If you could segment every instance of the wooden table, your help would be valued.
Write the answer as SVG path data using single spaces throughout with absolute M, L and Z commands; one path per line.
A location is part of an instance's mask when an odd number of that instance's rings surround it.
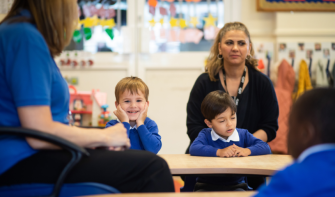
M 291 156 L 287 155 L 278 155 L 274 154 L 257 156 L 239 157 L 229 158 L 209 157 L 205 157 L 191 156 L 188 154 L 161 154 L 160 157 L 164 158 L 167 162 L 171 171 L 172 175 L 187 175 L 210 174 L 232 174 L 255 175 L 262 175 L 269 176 L 273 175 L 276 171 L 288 165 L 293 161 Z
M 249 191 L 247 192 L 203 192 L 177 193 L 144 193 L 124 194 L 113 194 L 101 195 L 85 196 L 88 197 L 249 197 L 256 193 L 255 192 L 251 192 Z
M 188 175 L 211 174 L 233 174 L 254 175 L 271 176 L 278 170 L 285 167 L 293 161 L 291 156 L 287 155 L 278 155 L 274 154 L 270 155 L 253 156 L 245 157 L 223 158 L 213 157 L 203 157 L 191 156 L 188 154 L 164 154 L 159 156 L 165 159 L 169 166 L 172 175 Z M 90 197 L 162 197 L 223 197 L 249 197 L 255 194 L 254 190 L 246 192 L 194 192 L 186 193 L 188 192 L 180 193 L 145 193 L 123 194 L 113 194 L 89 196 Z

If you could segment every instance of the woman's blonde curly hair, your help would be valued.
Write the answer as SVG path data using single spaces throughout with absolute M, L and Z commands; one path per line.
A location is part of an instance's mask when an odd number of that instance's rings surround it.
M 223 58 L 218 58 L 219 52 L 218 46 L 221 41 L 223 37 L 228 31 L 237 30 L 243 31 L 247 36 L 249 40 L 250 43 L 252 43 L 250 36 L 250 34 L 247 28 L 243 23 L 237 22 L 232 22 L 230 23 L 226 23 L 222 29 L 219 32 L 217 36 L 211 49 L 209 57 L 205 69 L 206 71 L 209 75 L 211 81 L 218 81 L 215 77 L 223 67 L 224 63 Z M 258 64 L 256 59 L 253 58 L 254 52 L 253 46 L 251 44 L 250 56 L 245 60 L 245 64 L 250 67 L 255 69 L 258 70 L 257 68 Z

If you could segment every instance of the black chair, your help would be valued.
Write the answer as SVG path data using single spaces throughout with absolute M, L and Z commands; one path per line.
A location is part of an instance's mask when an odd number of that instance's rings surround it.
M 73 169 L 83 156 L 89 156 L 89 154 L 84 148 L 80 147 L 75 144 L 64 139 L 50 134 L 34 130 L 26 129 L 18 127 L 0 127 L 0 135 L 16 135 L 26 137 L 30 137 L 50 142 L 70 152 L 72 156 L 71 160 L 68 163 L 64 168 L 60 174 L 55 184 L 44 184 L 40 183 L 26 184 L 20 184 L 16 185 L 4 186 L 0 187 L 0 196 L 4 196 L 8 197 L 13 196 L 17 197 L 22 196 L 46 196 L 55 197 L 59 196 L 63 197 L 84 195 L 101 194 L 120 193 L 118 190 L 110 186 L 98 183 L 85 183 L 63 184 L 64 181 L 69 172 Z

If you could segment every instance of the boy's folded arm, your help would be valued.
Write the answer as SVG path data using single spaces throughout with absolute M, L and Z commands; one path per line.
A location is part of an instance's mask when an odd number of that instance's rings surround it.
M 193 156 L 202 156 L 213 157 L 217 157 L 217 154 L 218 148 L 216 148 L 212 146 L 208 145 L 203 145 L 199 144 L 193 145 L 193 143 L 190 149 L 190 155 Z
M 217 155 L 217 150 L 219 149 L 212 146 L 207 143 L 205 134 L 202 132 L 200 132 L 198 136 L 195 140 L 190 147 L 190 155 L 195 156 L 205 156 L 216 157 Z
M 256 155 L 260 155 L 271 154 L 271 150 L 268 144 L 265 142 L 255 137 L 247 131 L 246 134 L 246 148 L 248 148 L 251 152 L 250 156 Z
M 153 123 L 150 122 L 147 129 L 147 126 L 143 124 L 137 128 L 140 139 L 145 149 L 146 150 L 152 152 L 156 154 L 158 153 L 162 146 L 161 137 L 158 133 L 158 126 L 152 121 Z

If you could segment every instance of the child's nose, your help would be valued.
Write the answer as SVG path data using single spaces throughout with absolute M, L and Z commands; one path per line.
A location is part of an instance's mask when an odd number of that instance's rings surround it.
M 231 126 L 232 122 L 233 121 L 229 120 L 228 119 L 227 124 L 228 127 Z

